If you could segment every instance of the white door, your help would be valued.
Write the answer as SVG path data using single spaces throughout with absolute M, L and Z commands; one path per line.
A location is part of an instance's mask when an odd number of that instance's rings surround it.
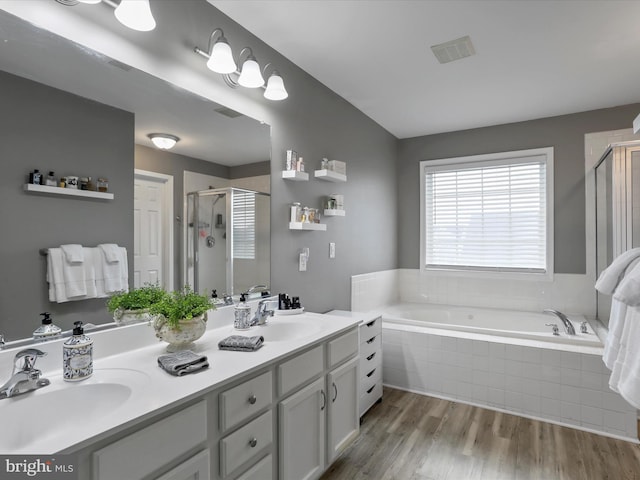
M 173 192 L 172 177 L 151 172 L 136 170 L 134 184 L 134 276 L 133 281 L 134 287 L 139 287 L 147 283 L 157 284 L 168 290 L 173 289 L 172 258 L 172 198 Z

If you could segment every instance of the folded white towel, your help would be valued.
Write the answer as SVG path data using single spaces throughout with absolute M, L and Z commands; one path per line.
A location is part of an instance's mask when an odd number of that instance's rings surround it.
M 84 261 L 84 257 L 83 246 L 78 244 L 66 244 L 60 246 L 63 252 L 66 261 L 70 263 L 81 263 Z
M 636 263 L 632 268 L 627 269 L 623 277 L 614 292 L 613 298 L 614 298 L 630 306 L 640 306 L 640 264 Z
M 120 247 L 116 244 L 99 244 L 98 246 L 102 251 L 108 263 L 119 263 L 121 255 L 120 251 Z
M 65 287 L 66 296 L 69 300 L 74 297 L 86 296 L 87 294 L 84 262 L 80 263 L 71 263 L 63 260 L 62 265 L 62 269 Z

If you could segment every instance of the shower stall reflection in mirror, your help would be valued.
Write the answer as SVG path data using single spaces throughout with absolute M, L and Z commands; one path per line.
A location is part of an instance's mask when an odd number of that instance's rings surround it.
M 192 286 L 195 291 L 208 296 L 215 290 L 220 298 L 223 294 L 236 295 L 246 291 L 252 285 L 270 285 L 270 194 L 234 187 L 226 187 L 187 193 L 187 220 L 183 260 L 185 267 L 185 283 Z

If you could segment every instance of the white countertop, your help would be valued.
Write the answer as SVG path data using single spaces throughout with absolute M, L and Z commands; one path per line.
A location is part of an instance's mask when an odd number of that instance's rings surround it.
M 166 342 L 158 342 L 151 327 L 141 324 L 90 334 L 94 340 L 94 375 L 81 382 L 66 382 L 61 379 L 62 351 L 61 339 L 33 346 L 49 353 L 35 366 L 43 371 L 42 376 L 51 380 L 51 385 L 16 397 L 0 400 L 0 424 L 7 442 L 0 443 L 0 454 L 37 454 L 70 453 L 173 407 L 221 387 L 239 377 L 275 363 L 287 356 L 351 328 L 361 321 L 356 318 L 308 313 L 292 316 L 276 316 L 269 318 L 267 327 L 257 326 L 240 333 L 227 322 L 233 309 L 220 309 L 211 315 L 205 335 L 197 341 L 195 351 L 207 355 L 210 365 L 208 369 L 181 377 L 172 376 L 157 366 L 157 357 L 166 353 Z M 119 406 L 93 411 L 85 405 L 70 405 L 54 410 L 43 407 L 45 396 L 60 390 L 78 389 L 103 383 L 117 383 L 120 375 L 128 378 L 132 393 Z M 247 336 L 262 335 L 266 338 L 263 347 L 254 352 L 220 351 L 217 345 L 220 340 L 235 333 Z M 274 332 L 292 321 L 309 324 L 309 333 L 290 340 L 269 341 L 269 329 L 273 324 Z M 0 376 L 2 383 L 10 377 L 14 354 L 20 349 L 13 349 L 0 352 Z M 92 412 L 84 418 L 76 412 Z M 77 398 L 81 403 L 83 393 L 78 391 Z M 40 408 L 29 408 L 32 403 Z

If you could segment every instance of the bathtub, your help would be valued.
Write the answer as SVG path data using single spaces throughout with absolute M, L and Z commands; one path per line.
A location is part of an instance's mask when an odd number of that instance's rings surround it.
M 474 333 L 509 339 L 526 339 L 551 343 L 557 346 L 566 345 L 568 351 L 579 351 L 583 349 L 570 347 L 593 347 L 592 353 L 600 353 L 598 349 L 603 347 L 602 342 L 589 323 L 587 322 L 587 333 L 581 333 L 581 323 L 587 320 L 582 315 L 568 315 L 577 335 L 566 335 L 562 322 L 557 316 L 543 313 L 483 308 L 413 303 L 403 303 L 383 308 L 383 321 L 388 327 L 397 324 L 451 331 Z M 557 324 L 559 328 L 559 335 L 553 335 L 552 328 L 546 324 Z
M 549 314 L 482 308 L 410 303 L 401 303 L 379 309 L 382 317 L 382 353 L 383 383 L 387 386 L 571 427 L 638 443 L 637 411 L 608 387 L 610 373 L 602 362 L 603 345 L 590 324 L 586 334 L 580 333 L 580 323 L 586 320 L 581 315 L 569 315 L 577 333 L 574 337 L 566 335 L 561 320 Z M 561 334 L 555 337 L 547 323 L 557 323 Z

